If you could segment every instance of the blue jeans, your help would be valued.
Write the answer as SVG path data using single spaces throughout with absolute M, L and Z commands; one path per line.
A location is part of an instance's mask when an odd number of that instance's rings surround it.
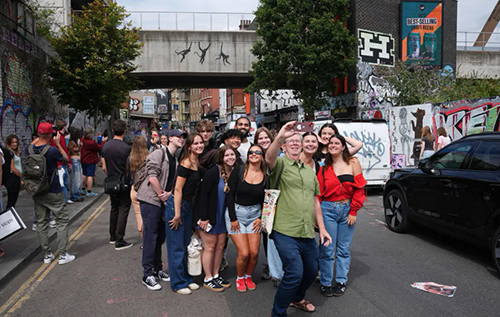
M 317 274 L 318 266 L 318 249 L 316 240 L 313 238 L 295 238 L 273 231 L 272 237 L 283 263 L 284 274 L 275 296 L 273 308 L 272 312 L 272 316 L 287 316 L 287 309 L 291 302 L 299 302 L 303 300 L 307 290 L 313 283 Z
M 63 171 L 64 169 L 63 180 L 63 184 L 61 184 L 62 189 L 64 196 L 65 201 L 69 200 L 68 199 L 67 190 L 69 186 L 69 178 L 67 165 L 61 165 Z
M 349 226 L 346 221 L 350 211 L 350 202 L 343 203 L 322 201 L 321 208 L 326 229 L 332 238 L 332 243 L 327 247 L 320 245 L 319 252 L 320 252 L 319 261 L 320 272 L 321 274 L 320 279 L 321 285 L 328 286 L 332 285 L 334 263 L 336 259 L 336 282 L 342 283 L 346 284 L 351 259 L 350 248 L 354 230 L 354 226 Z M 337 251 L 335 254 L 335 247 Z
M 184 200 L 181 201 L 181 218 L 182 224 L 179 224 L 177 230 L 171 229 L 168 222 L 175 216 L 174 203 L 174 197 L 172 194 L 166 202 L 165 211 L 166 234 L 167 248 L 167 256 L 169 267 L 170 279 L 170 283 L 172 290 L 176 291 L 180 289 L 187 288 L 189 284 L 193 283 L 193 278 L 187 273 L 187 246 L 189 245 L 191 237 L 192 207 L 192 203 Z
M 281 280 L 283 276 L 284 272 L 283 271 L 283 264 L 281 260 L 273 239 L 268 238 L 267 252 L 267 257 L 270 275 L 274 278 L 280 279 Z
M 71 200 L 76 200 L 80 198 L 80 189 L 82 182 L 82 168 L 80 159 L 72 158 L 71 160 L 72 164 L 71 179 L 71 190 L 70 188 L 71 196 Z

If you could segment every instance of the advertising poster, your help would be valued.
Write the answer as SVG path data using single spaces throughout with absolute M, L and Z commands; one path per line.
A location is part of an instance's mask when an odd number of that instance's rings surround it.
M 401 55 L 403 61 L 409 64 L 422 60 L 423 65 L 436 66 L 442 67 L 442 38 L 443 4 L 439 2 L 407 1 L 401 2 Z

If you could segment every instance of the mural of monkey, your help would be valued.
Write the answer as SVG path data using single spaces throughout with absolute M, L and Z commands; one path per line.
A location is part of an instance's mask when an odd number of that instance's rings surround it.
M 200 58 L 200 64 L 202 64 L 204 63 L 206 54 L 208 50 L 211 45 L 211 42 L 204 50 L 201 46 L 201 42 L 198 42 L 198 46 L 200 51 L 201 51 L 201 56 L 198 52 L 194 52 L 194 54 L 198 55 Z
M 225 67 L 226 63 L 230 65 L 232 64 L 228 61 L 229 55 L 224 54 L 223 51 L 223 43 L 221 43 L 221 51 L 217 58 L 214 60 L 220 60 L 222 57 L 222 60 Z
M 185 58 L 186 58 L 187 54 L 191 51 L 192 43 L 193 42 L 191 42 L 188 48 L 185 49 L 179 52 L 178 53 L 176 49 L 175 53 L 178 55 L 182 55 L 182 57 L 180 61 L 182 63 Z

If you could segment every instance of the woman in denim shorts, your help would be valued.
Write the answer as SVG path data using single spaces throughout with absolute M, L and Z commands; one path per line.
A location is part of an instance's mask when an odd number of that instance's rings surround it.
M 249 149 L 245 166 L 237 165 L 229 178 L 229 186 L 230 190 L 226 197 L 226 203 L 228 207 L 225 215 L 227 231 L 236 247 L 238 252 L 236 263 L 237 276 L 236 287 L 239 292 L 246 292 L 246 290 L 255 290 L 256 286 L 252 279 L 252 274 L 257 263 L 260 243 L 261 222 L 260 218 L 264 196 L 264 192 L 266 180 L 265 169 L 264 151 L 262 147 L 258 145 L 253 145 Z

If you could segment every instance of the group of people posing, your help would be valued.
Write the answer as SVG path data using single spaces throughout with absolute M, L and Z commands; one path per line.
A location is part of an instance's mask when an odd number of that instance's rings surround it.
M 114 128 L 114 139 L 105 144 L 102 151 L 104 169 L 109 177 L 119 174 L 130 175 L 130 189 L 119 194 L 111 195 L 110 242 L 116 244 L 120 240 L 130 246 L 123 238 L 128 208 L 133 201 L 139 232 L 143 240 L 142 250 L 143 284 L 150 290 L 161 290 L 160 281 L 170 281 L 170 288 L 177 293 L 187 295 L 200 288 L 188 273 L 188 246 L 194 233 L 203 240 L 202 264 L 204 273 L 203 287 L 220 293 L 232 285 L 220 273 L 224 260 L 229 237 L 237 249 L 235 288 L 240 292 L 256 289 L 253 274 L 258 261 L 259 249 L 262 237 L 271 276 L 279 280 L 272 316 L 286 316 L 286 310 L 290 306 L 310 312 L 315 311 L 315 306 L 304 298 L 307 290 L 319 274 L 322 294 L 326 296 L 341 296 L 345 291 L 351 257 L 350 250 L 357 214 L 365 199 L 365 182 L 359 162 L 353 155 L 363 147 L 361 142 L 342 136 L 333 124 L 325 124 L 318 135 L 310 132 L 303 135 L 293 129 L 294 122 L 286 123 L 275 137 L 267 128 L 260 128 L 255 132 L 253 144 L 249 140 L 251 125 L 247 118 L 240 118 L 233 129 L 226 131 L 219 146 L 213 137 L 214 125 L 205 119 L 197 125 L 197 133 L 188 134 L 179 130 L 170 130 L 162 136 L 166 140 L 157 145 L 159 135 L 155 130 L 147 141 L 141 136 L 134 137 L 131 148 L 125 143 Z M 263 232 L 261 217 L 266 188 L 280 189 L 272 232 Z M 162 260 L 162 245 L 166 240 L 168 271 Z M 315 238 L 315 229 L 319 234 L 319 245 Z

